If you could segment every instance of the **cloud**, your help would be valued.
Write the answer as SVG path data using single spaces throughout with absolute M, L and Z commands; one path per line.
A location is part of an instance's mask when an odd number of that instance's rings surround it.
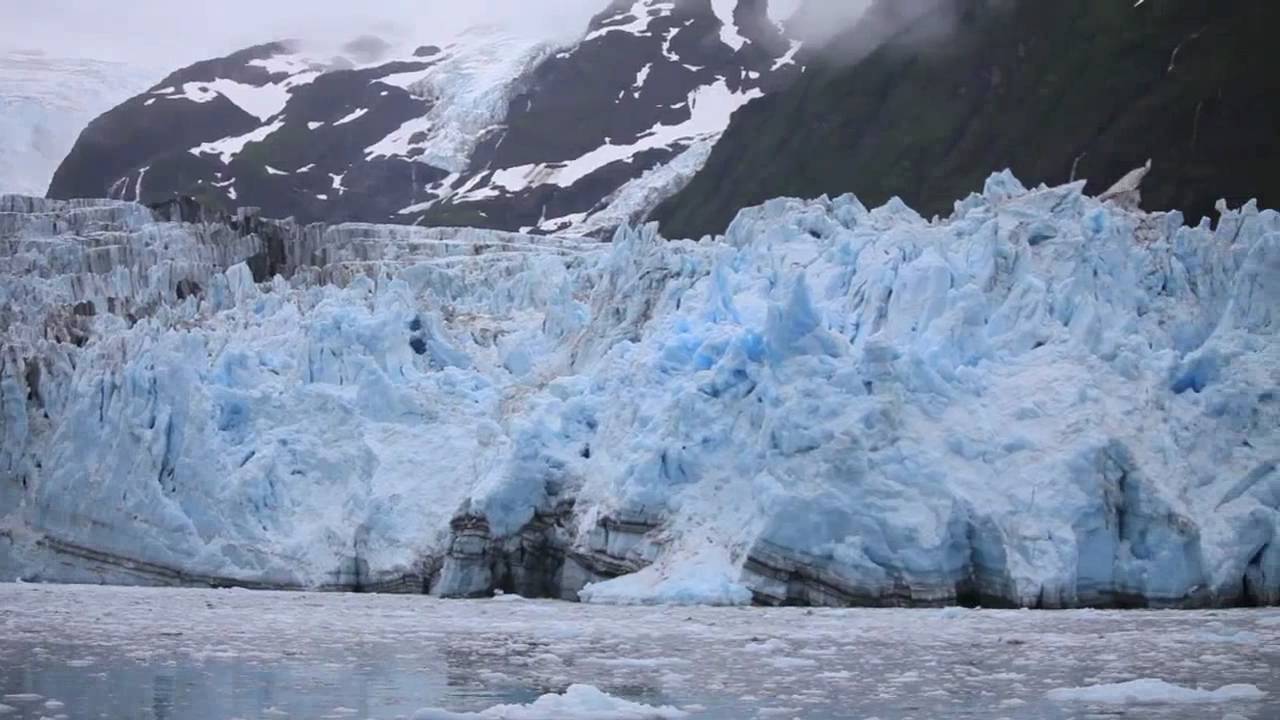
M 441 42 L 469 26 L 497 21 L 523 32 L 549 38 L 581 32 L 592 15 L 607 4 L 607 0 L 402 0 L 222 0 L 193 3 L 153 0 L 0 0 L 0 16 L 11 20 L 0 25 L 0 49 L 37 50 L 51 56 L 76 57 L 124 61 L 140 65 L 168 69 L 228 53 L 250 45 L 286 38 L 342 43 L 364 34 L 376 35 L 396 44 Z
M 787 22 L 788 31 L 814 45 L 824 45 L 837 35 L 847 30 L 862 17 L 872 4 L 872 0 L 806 0 L 802 3 L 797 2 L 795 10 Z
M 845 0 L 838 2 L 823 0 L 807 0 L 788 24 L 791 31 L 806 40 L 812 53 L 822 60 L 840 64 L 858 62 L 882 46 L 907 47 L 920 50 L 946 50 L 961 18 L 965 5 L 957 0 Z M 1008 4 L 992 0 L 987 7 L 999 9 Z
M 291 38 L 336 48 L 362 35 L 371 35 L 403 47 L 442 43 L 468 26 L 498 22 L 513 30 L 541 38 L 567 40 L 581 33 L 593 15 L 603 10 L 611 0 L 305 0 L 213 0 L 198 2 L 167 0 L 0 0 L 0 16 L 12 21 L 0 24 L 0 50 L 35 50 L 51 56 L 120 61 L 163 72 L 260 43 Z M 824 43 L 853 24 L 874 1 L 870 0 L 770 0 L 770 15 L 784 21 L 813 46 Z M 913 5 L 924 0 L 875 0 L 880 5 Z

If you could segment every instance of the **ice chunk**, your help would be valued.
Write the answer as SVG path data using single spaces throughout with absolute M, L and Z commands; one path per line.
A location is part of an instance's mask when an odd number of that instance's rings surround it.
M 414 720 L 545 720 L 552 718 L 559 720 L 672 720 L 687 717 L 687 713 L 670 706 L 654 707 L 632 702 L 609 695 L 592 686 L 578 684 L 569 686 L 562 694 L 549 693 L 526 705 L 500 705 L 475 713 L 460 713 L 437 709 L 420 710 L 412 716 Z
M 1188 688 L 1152 678 L 1145 678 L 1121 683 L 1097 685 L 1075 688 L 1061 688 L 1049 691 L 1047 697 L 1055 702 L 1074 703 L 1136 705 L 1190 704 L 1210 704 L 1260 700 L 1267 695 L 1252 684 L 1237 684 L 1227 685 L 1214 690 Z
M 681 558 L 673 567 L 662 564 L 651 566 L 632 574 L 604 582 L 587 585 L 579 593 L 579 598 L 587 603 L 621 605 L 713 605 L 726 606 L 751 604 L 752 595 L 749 589 L 737 581 L 741 565 L 733 562 L 726 552 L 708 549 L 699 555 L 689 558 Z

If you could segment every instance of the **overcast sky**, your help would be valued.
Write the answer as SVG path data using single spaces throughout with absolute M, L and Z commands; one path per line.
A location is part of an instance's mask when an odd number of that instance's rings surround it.
M 52 56 L 122 61 L 167 71 L 200 60 L 215 57 L 258 43 L 287 38 L 340 43 L 362 34 L 375 34 L 388 40 L 412 46 L 443 41 L 470 25 L 496 21 L 541 37 L 571 38 L 582 32 L 590 18 L 609 4 L 605 0 L 0 0 L 0 50 L 39 51 Z M 804 0 L 772 0 L 774 17 L 785 17 Z M 817 8 L 864 5 L 866 0 L 819 0 Z
M 321 0 L 0 0 L 0 50 L 38 50 L 50 55 L 124 61 L 169 68 L 220 55 L 254 44 L 288 37 L 329 40 L 373 32 L 390 40 L 424 43 L 443 40 L 467 26 L 500 19 L 542 36 L 579 33 L 593 14 L 608 3 L 603 0 Z

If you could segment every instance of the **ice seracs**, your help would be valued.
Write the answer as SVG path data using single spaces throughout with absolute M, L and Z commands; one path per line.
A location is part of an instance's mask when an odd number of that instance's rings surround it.
M 615 603 L 992 604 L 1027 606 L 1200 606 L 1280 602 L 1280 348 L 1280 214 L 1249 205 L 1192 228 L 1177 214 L 1145 214 L 1083 196 L 1082 184 L 1028 189 L 1003 172 L 944 219 L 926 220 L 897 201 L 870 210 L 853 198 L 773 201 L 742 212 L 723 238 L 666 241 L 651 227 L 619 230 L 611 245 L 488 231 L 353 225 L 299 227 L 243 215 L 215 222 L 165 223 L 133 203 L 64 204 L 16 198 L 3 201 L 3 327 L 0 573 L 34 579 L 398 589 L 467 597 L 505 592 Z

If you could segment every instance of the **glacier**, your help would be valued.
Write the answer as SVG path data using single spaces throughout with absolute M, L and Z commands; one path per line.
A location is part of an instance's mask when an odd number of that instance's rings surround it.
M 1250 204 L 1190 228 L 1178 213 L 1148 213 L 1083 195 L 1083 183 L 1027 189 L 1006 171 L 943 218 L 925 219 L 897 200 L 870 210 L 853 197 L 776 200 L 742 211 L 723 237 L 666 241 L 653 226 L 620 229 L 611 243 L 483 230 L 362 225 L 308 226 L 259 218 L 250 208 L 225 217 L 179 202 L 155 209 L 124 202 L 0 198 L 0 437 L 0 577 L 26 580 L 399 591 L 471 598 L 501 591 L 602 603 L 1184 607 L 1280 603 L 1280 279 L 1280 214 Z
M 85 58 L 49 56 L 39 52 L 4 50 L 0 52 L 0 138 L 0 192 L 43 196 L 58 165 L 75 143 L 78 135 L 93 119 L 121 101 L 145 89 L 153 79 L 152 68 Z

